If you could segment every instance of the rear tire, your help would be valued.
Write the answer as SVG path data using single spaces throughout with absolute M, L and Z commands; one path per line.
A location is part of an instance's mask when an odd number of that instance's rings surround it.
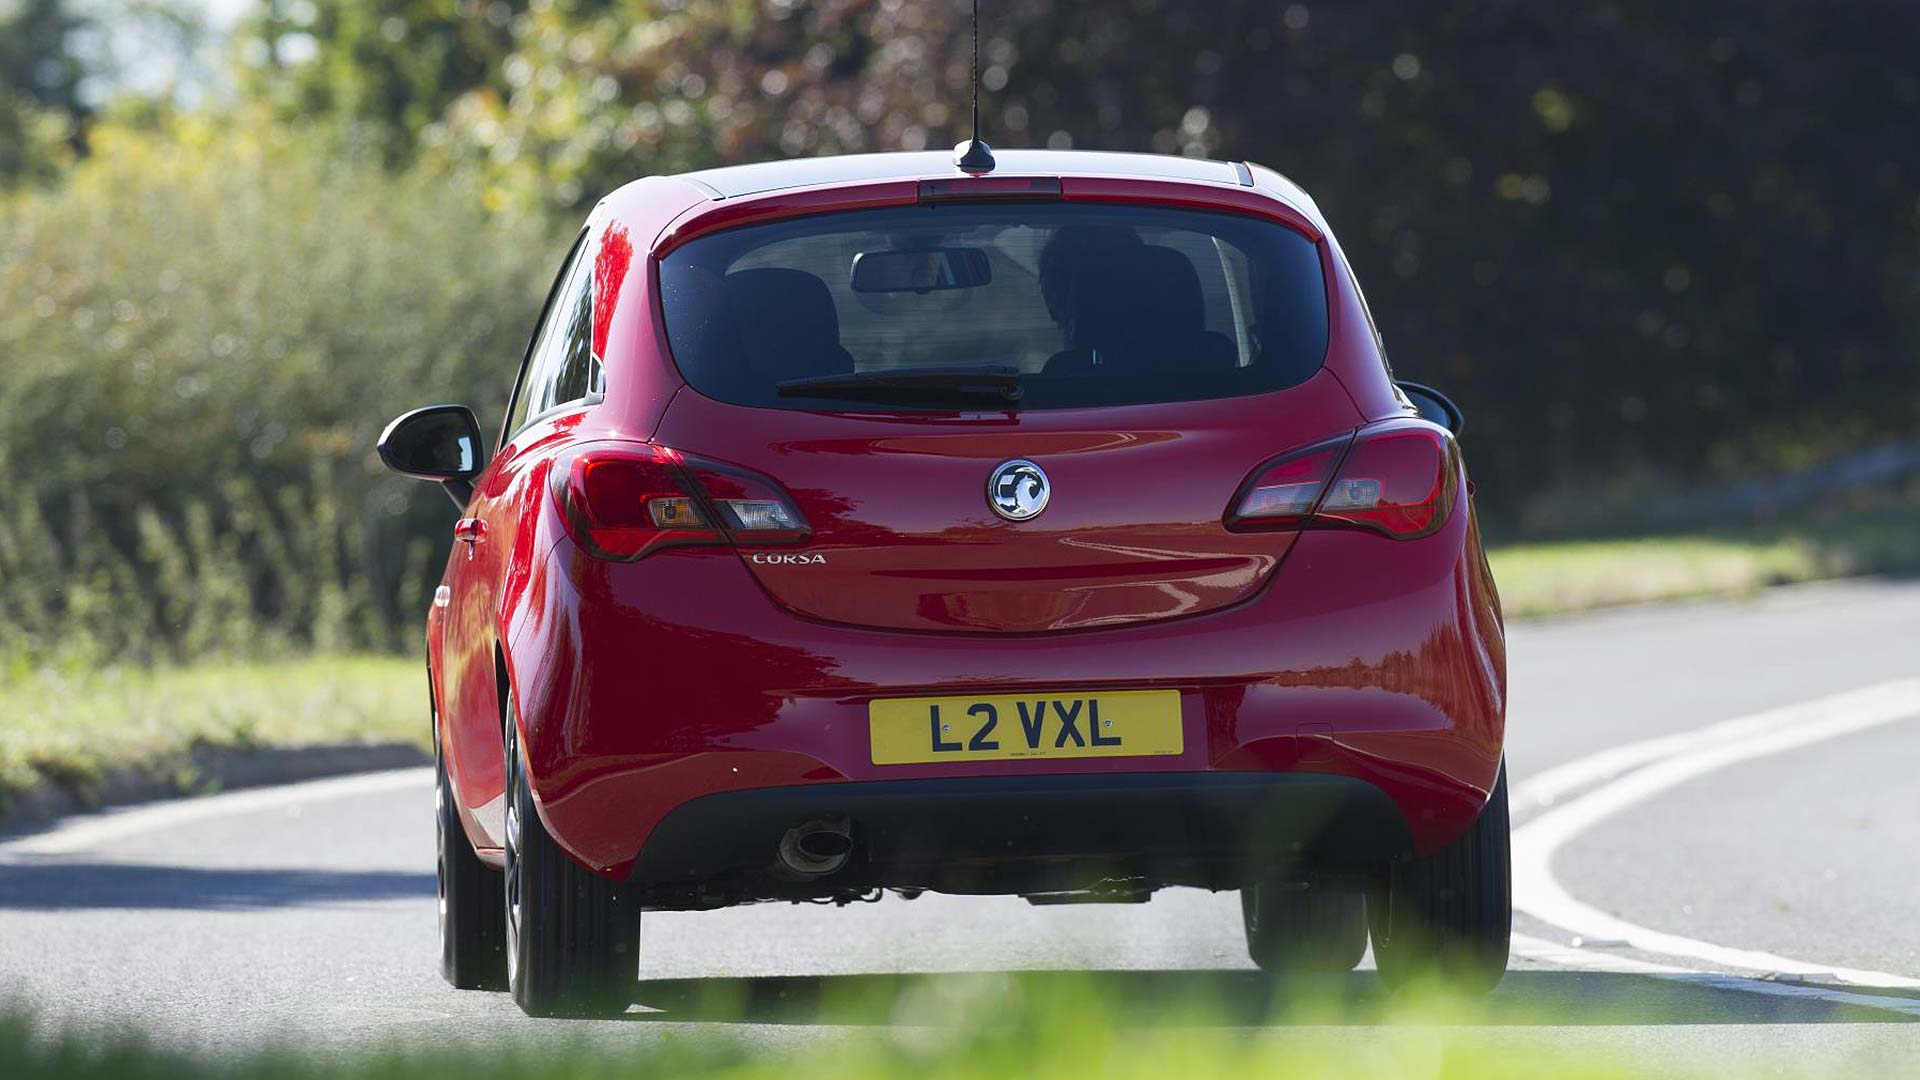
M 435 725 L 437 872 L 443 978 L 455 988 L 465 990 L 500 990 L 506 987 L 505 916 L 501 874 L 479 860 L 468 840 L 456 808 L 440 746 L 437 719 Z
M 1249 955 L 1262 970 L 1277 974 L 1341 974 L 1352 970 L 1363 957 L 1367 943 L 1366 903 L 1362 893 L 1320 888 L 1290 889 L 1255 883 L 1244 887 L 1240 894 Z
M 622 1014 L 630 1003 L 638 973 L 639 909 L 620 885 L 581 868 L 551 837 L 537 814 L 518 742 L 513 697 L 508 693 L 506 749 L 508 772 L 505 895 L 509 989 L 516 1003 L 531 1017 L 608 1017 Z
M 1501 980 L 1507 964 L 1511 930 L 1510 831 L 1506 778 L 1503 766 L 1489 801 L 1474 824 L 1460 839 L 1433 854 L 1394 866 L 1382 903 L 1369 903 L 1375 958 L 1382 978 L 1393 991 L 1421 984 L 1436 984 L 1460 992 L 1487 993 Z

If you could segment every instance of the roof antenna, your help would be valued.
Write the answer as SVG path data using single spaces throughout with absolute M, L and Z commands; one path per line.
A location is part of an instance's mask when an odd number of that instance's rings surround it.
M 969 140 L 954 146 L 954 164 L 960 170 L 972 175 L 979 175 L 993 171 L 996 164 L 991 148 L 980 139 L 979 107 L 978 18 L 979 0 L 972 0 L 972 134 Z

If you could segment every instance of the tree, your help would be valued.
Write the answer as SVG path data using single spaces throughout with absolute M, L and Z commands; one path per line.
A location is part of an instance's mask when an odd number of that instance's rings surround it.
M 283 119 L 301 123 L 317 117 L 340 121 L 355 140 L 369 145 L 391 164 L 410 161 L 424 130 L 437 123 L 461 95 L 504 86 L 504 63 L 527 9 L 526 0 L 263 0 L 259 10 L 239 31 L 242 82 L 249 95 L 269 101 Z
M 84 123 L 89 113 L 82 98 L 82 84 L 88 72 L 75 47 L 78 35 L 87 27 L 87 20 L 71 11 L 65 0 L 17 0 L 10 12 L 0 7 L 0 184 L 27 178 L 44 178 L 53 174 L 62 160 L 85 151 Z

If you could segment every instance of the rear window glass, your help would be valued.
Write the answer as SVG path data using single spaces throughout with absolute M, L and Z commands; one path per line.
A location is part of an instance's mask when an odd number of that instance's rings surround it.
M 1320 367 L 1328 344 L 1325 284 L 1315 243 L 1279 224 L 1241 215 L 1107 204 L 1009 202 L 925 205 L 836 213 L 739 228 L 695 239 L 668 254 L 660 265 L 663 305 L 670 345 L 685 379 L 701 393 L 733 404 L 847 411 L 955 407 L 917 384 L 910 394 L 875 393 L 857 384 L 991 371 L 1000 385 L 1016 385 L 1019 409 L 1192 400 L 1264 393 L 1301 383 Z

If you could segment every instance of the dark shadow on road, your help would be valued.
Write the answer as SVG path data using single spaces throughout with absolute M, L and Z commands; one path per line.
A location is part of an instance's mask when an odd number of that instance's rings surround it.
M 390 871 L 340 871 L 320 869 L 234 869 L 51 860 L 0 864 L 0 910 L 66 911 L 95 909 L 212 910 L 271 908 L 354 901 L 419 899 L 436 895 L 434 874 Z
M 1500 1026 L 1583 1026 L 1884 1023 L 1910 1023 L 1898 1014 L 1804 998 L 1776 997 L 1626 974 L 1562 971 L 1511 971 L 1493 994 L 1483 999 L 1437 1000 L 1414 1005 L 1389 995 L 1371 970 L 1344 976 L 1279 980 L 1251 971 L 1109 971 L 813 976 L 642 980 L 635 1000 L 646 1012 L 627 1014 L 632 1021 L 691 1021 L 853 1026 L 961 1022 L 972 1012 L 966 1002 L 1018 994 L 1021 1000 L 1097 1002 L 1109 1023 L 1244 1026 L 1415 1023 Z

